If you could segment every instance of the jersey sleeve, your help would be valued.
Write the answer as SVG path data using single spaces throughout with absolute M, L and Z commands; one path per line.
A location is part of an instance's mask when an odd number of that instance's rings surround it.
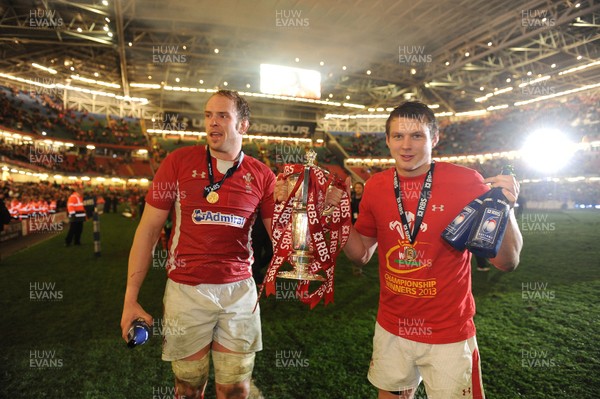
M 265 180 L 265 184 L 263 192 L 263 195 L 261 199 L 260 208 L 261 217 L 264 219 L 272 219 L 274 210 L 274 200 L 273 195 L 276 178 L 273 172 L 267 169 L 264 174 Z
M 172 153 L 164 159 L 154 177 L 152 184 L 147 193 L 145 199 L 147 203 L 156 208 L 164 210 L 170 210 L 177 197 L 178 186 L 177 181 L 176 167 L 174 163 L 175 158 Z
M 358 217 L 354 226 L 355 228 L 361 235 L 369 237 L 376 237 L 377 233 L 375 218 L 372 211 L 373 207 L 372 199 L 377 198 L 377 194 L 373 190 L 377 189 L 376 185 L 372 180 L 365 183 L 363 195 L 359 207 Z
M 484 183 L 484 179 L 480 173 L 474 170 L 469 169 L 470 174 L 468 181 L 466 178 L 465 180 L 470 182 L 470 188 L 473 193 L 476 194 L 473 198 L 474 199 L 480 196 L 490 190 L 490 187 Z

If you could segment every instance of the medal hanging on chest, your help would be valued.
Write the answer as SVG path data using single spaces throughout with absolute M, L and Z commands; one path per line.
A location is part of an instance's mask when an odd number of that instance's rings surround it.
M 243 160 L 244 153 L 241 151 L 237 162 L 226 171 L 222 179 L 218 182 L 214 182 L 214 173 L 211 158 L 210 149 L 207 145 L 206 150 L 208 175 L 209 179 L 209 184 L 204 189 L 203 195 L 206 199 L 208 203 L 213 204 L 217 203 L 219 200 L 219 195 L 217 191 L 219 190 L 226 179 L 232 176 L 235 171 L 239 168 Z
M 219 199 L 219 196 L 217 192 L 216 191 L 212 191 L 208 193 L 206 197 L 207 202 L 208 202 L 212 204 L 217 203 Z
M 430 168 L 426 175 L 419 199 L 412 232 L 411 231 L 405 211 L 402 202 L 402 196 L 400 183 L 397 171 L 394 171 L 394 187 L 397 205 L 403 230 L 404 238 L 410 243 L 404 246 L 404 259 L 410 262 L 417 260 L 417 252 L 413 245 L 414 244 L 421 225 L 423 221 L 426 208 L 429 201 L 432 185 L 433 173 L 435 164 L 432 162 Z
M 417 257 L 417 253 L 415 248 L 411 246 L 405 246 L 404 249 L 404 256 L 405 260 L 410 262 L 415 261 Z

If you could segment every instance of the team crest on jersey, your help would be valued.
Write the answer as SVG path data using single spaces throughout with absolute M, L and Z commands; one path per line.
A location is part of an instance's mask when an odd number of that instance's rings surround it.
M 401 274 L 412 273 L 424 268 L 432 266 L 432 260 L 426 257 L 426 253 L 422 248 L 423 245 L 429 245 L 429 243 L 421 241 L 413 243 L 415 245 L 409 243 L 409 237 L 405 237 L 404 230 L 401 221 L 395 220 L 390 222 L 388 226 L 390 230 L 397 233 L 401 237 L 397 240 L 397 244 L 387 250 L 385 256 L 387 269 L 397 274 Z M 414 223 L 415 215 L 411 212 L 406 212 L 407 219 L 411 232 L 414 227 Z M 427 224 L 423 222 L 419 228 L 420 232 L 426 232 L 428 228 Z
M 205 211 L 200 210 L 202 209 L 195 209 L 192 215 L 192 219 L 195 224 L 208 224 L 225 225 L 234 227 L 241 228 L 245 225 L 246 219 L 245 217 L 239 216 L 232 214 L 227 214 L 219 212 Z
M 255 179 L 254 178 L 251 174 L 252 173 L 245 173 L 247 174 L 243 175 L 243 178 L 246 183 L 246 184 L 245 188 L 248 193 L 252 192 L 251 182 Z
M 399 234 L 402 239 L 406 239 L 403 229 L 402 224 L 399 220 L 395 220 L 390 222 L 388 226 L 391 231 L 395 231 Z M 407 211 L 406 214 L 408 224 L 412 232 L 414 225 L 415 216 L 413 212 Z M 426 232 L 428 228 L 428 223 L 422 222 L 419 229 L 422 232 Z

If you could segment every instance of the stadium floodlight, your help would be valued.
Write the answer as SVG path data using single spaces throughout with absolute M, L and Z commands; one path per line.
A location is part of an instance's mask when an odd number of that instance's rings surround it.
M 475 110 L 471 111 L 468 111 L 455 113 L 454 116 L 460 117 L 463 116 L 480 116 L 486 114 L 487 111 L 485 110 Z
M 569 161 L 577 150 L 576 144 L 572 142 L 561 132 L 555 129 L 542 129 L 532 133 L 526 140 L 524 145 L 521 150 L 521 156 L 531 167 L 537 170 L 548 173 L 555 172 L 566 166 Z
M 57 72 L 55 69 L 51 68 L 45 67 L 37 63 L 32 63 L 31 65 L 36 68 L 40 69 L 52 74 L 57 74 Z

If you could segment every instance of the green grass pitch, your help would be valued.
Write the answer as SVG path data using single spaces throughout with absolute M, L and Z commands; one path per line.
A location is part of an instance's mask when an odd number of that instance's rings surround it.
M 2 287 L 0 291 L 1 349 L 0 398 L 108 398 L 157 399 L 172 397 L 173 387 L 170 365 L 160 360 L 161 336 L 155 336 L 144 346 L 129 351 L 120 337 L 119 323 L 125 284 L 128 252 L 137 223 L 114 214 L 101 216 L 102 257 L 93 257 L 92 224 L 86 222 L 82 247 L 64 248 L 64 232 L 34 247 L 3 259 L 0 268 Z M 486 395 L 491 399 L 514 399 L 597 398 L 600 391 L 600 248 L 599 244 L 600 213 L 584 211 L 532 212 L 521 218 L 525 243 L 519 268 L 512 273 L 473 271 L 473 289 L 477 305 L 476 321 Z M 377 398 L 376 390 L 366 380 L 378 298 L 378 280 L 375 259 L 367 266 L 363 277 L 353 277 L 348 260 L 342 255 L 336 264 L 335 303 L 310 310 L 290 296 L 290 280 L 280 280 L 281 294 L 261 299 L 264 350 L 257 355 L 254 379 L 267 399 L 309 398 L 316 399 Z M 140 302 L 157 320 L 161 315 L 165 272 L 159 261 L 150 270 L 142 290 Z M 206 397 L 214 399 L 214 385 L 210 381 Z M 421 399 L 426 397 L 420 390 L 416 397 Z

